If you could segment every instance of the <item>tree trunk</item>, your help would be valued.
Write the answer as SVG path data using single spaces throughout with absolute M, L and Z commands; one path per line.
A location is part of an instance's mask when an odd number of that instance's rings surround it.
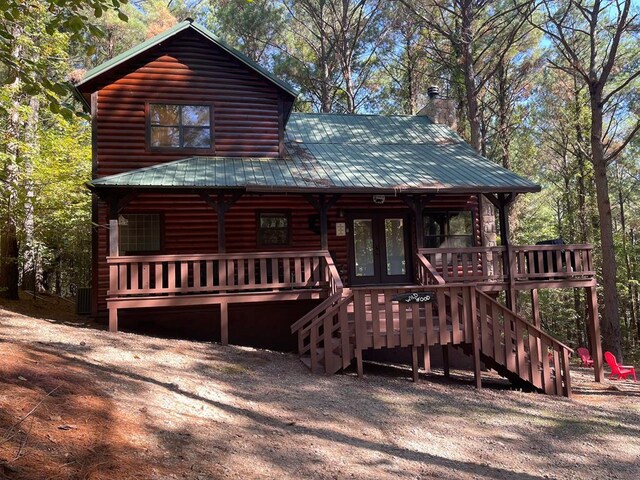
M 34 193 L 33 188 L 33 159 L 38 153 L 38 122 L 40 106 L 40 99 L 34 96 L 29 99 L 29 116 L 25 124 L 24 138 L 27 151 L 22 156 L 22 170 L 26 179 L 23 183 L 24 191 L 24 212 L 23 233 L 24 237 L 23 252 L 23 274 L 22 278 L 23 288 L 37 292 L 42 290 L 42 272 L 37 262 L 37 255 L 35 237 Z
M 599 215 L 602 257 L 602 277 L 604 297 L 604 305 L 602 311 L 601 327 L 603 347 L 604 351 L 611 351 L 619 361 L 623 362 L 621 335 L 619 316 L 619 304 L 617 288 L 617 265 L 614 247 L 613 228 L 606 160 L 604 146 L 602 142 L 603 128 L 602 94 L 597 90 L 591 93 L 591 138 L 592 160 L 594 169 L 597 204 Z
M 0 279 L 2 279 L 2 284 L 0 284 L 0 295 L 11 300 L 19 300 L 18 284 L 19 280 L 18 253 L 19 253 L 15 223 L 9 218 L 4 227 L 4 232 L 0 232 L 0 252 L 2 256 L 0 259 Z
M 6 132 L 10 140 L 7 144 L 6 151 L 8 157 L 7 161 L 4 191 L 3 195 L 6 200 L 5 210 L 6 214 L 4 221 L 4 241 L 5 245 L 3 265 L 5 284 L 4 296 L 9 299 L 18 300 L 19 280 L 19 245 L 17 233 L 17 216 L 19 205 L 18 185 L 20 184 L 19 173 L 20 146 L 19 139 L 21 138 L 20 117 L 21 100 L 20 96 L 22 83 L 17 76 L 10 88 L 11 106 L 7 117 Z M 21 26 L 17 24 L 13 27 L 14 44 L 12 48 L 12 56 L 19 65 L 23 52 L 21 41 L 23 30 Z
M 475 73 L 472 50 L 473 46 L 473 34 L 472 29 L 473 13 L 470 0 L 466 0 L 461 3 L 461 37 L 460 48 L 462 56 L 464 81 L 467 105 L 467 114 L 470 130 L 470 144 L 477 152 L 481 152 L 481 143 L 479 110 L 479 106 L 475 81 Z
M 633 333 L 637 324 L 636 313 L 636 308 L 634 300 L 634 289 L 630 258 L 627 243 L 627 235 L 625 209 L 625 204 L 622 190 L 618 190 L 618 197 L 620 213 L 620 220 L 622 232 L 622 251 L 625 264 L 626 282 L 625 282 L 628 286 L 628 296 L 626 300 L 628 307 L 628 314 L 631 320 L 626 325 L 630 327 L 628 331 L 629 338 L 633 338 Z

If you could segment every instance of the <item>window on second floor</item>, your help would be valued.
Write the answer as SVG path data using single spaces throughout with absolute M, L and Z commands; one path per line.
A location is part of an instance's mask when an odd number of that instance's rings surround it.
M 211 113 L 211 107 L 206 105 L 149 104 L 149 144 L 151 148 L 211 149 L 212 144 Z

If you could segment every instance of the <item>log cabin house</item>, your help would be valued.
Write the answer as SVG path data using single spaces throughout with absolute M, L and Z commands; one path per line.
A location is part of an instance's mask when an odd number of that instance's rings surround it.
M 510 380 L 550 394 L 570 395 L 569 356 L 572 350 L 540 329 L 536 292 L 543 288 L 581 288 L 587 290 L 590 337 L 599 340 L 596 288 L 591 245 L 516 246 L 508 243 L 507 207 L 518 195 L 541 190 L 539 186 L 480 156 L 451 129 L 427 117 L 293 113 L 297 91 L 189 19 L 88 72 L 75 91 L 91 113 L 93 132 L 93 251 L 92 315 L 107 318 L 111 330 L 140 318 L 185 325 L 199 318 L 220 342 L 296 349 L 313 372 L 335 373 L 355 362 L 361 376 L 363 351 L 407 347 L 417 377 L 418 355 L 429 371 L 432 350 L 441 349 L 445 362 L 454 347 L 472 358 L 477 387 L 481 387 L 481 367 L 493 368 Z M 479 213 L 482 202 L 491 202 L 499 213 L 501 246 L 487 246 Z M 516 291 L 531 291 L 533 318 L 525 319 L 515 312 Z M 603 379 L 599 341 L 593 341 L 596 380 Z

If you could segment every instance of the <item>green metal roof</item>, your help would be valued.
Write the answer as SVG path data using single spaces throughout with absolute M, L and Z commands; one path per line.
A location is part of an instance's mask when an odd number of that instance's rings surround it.
M 291 114 L 286 133 L 286 158 L 191 157 L 94 180 L 90 185 L 97 188 L 114 187 L 153 188 L 240 188 L 249 191 L 311 191 L 398 192 L 402 191 L 423 192 L 463 192 L 474 193 L 507 192 L 532 192 L 541 190 L 539 186 L 480 156 L 451 129 L 431 122 L 427 117 L 314 114 Z
M 225 42 L 207 29 L 189 20 L 185 20 L 177 24 L 171 28 L 143 42 L 88 71 L 80 82 L 76 84 L 76 88 L 78 88 L 113 68 L 154 47 L 169 38 L 189 28 L 193 29 L 215 44 L 270 81 L 294 97 L 297 97 L 298 93 L 295 88 L 286 82 L 278 78 L 247 56 L 230 46 Z

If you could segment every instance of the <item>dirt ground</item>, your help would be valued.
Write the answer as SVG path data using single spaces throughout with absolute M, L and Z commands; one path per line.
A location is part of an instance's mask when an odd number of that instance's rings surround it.
M 329 377 L 311 375 L 294 355 L 207 343 L 162 339 L 126 333 L 110 334 L 85 319 L 67 312 L 69 305 L 42 301 L 0 304 L 0 479 L 68 479 L 353 478 L 380 479 L 390 478 L 493 479 L 497 478 L 640 479 L 640 384 L 607 381 L 596 385 L 586 369 L 575 368 L 571 375 L 575 394 L 572 400 L 507 390 L 488 380 L 493 387 L 474 390 L 468 373 L 455 370 L 450 381 L 436 371 L 416 384 L 409 381 L 410 369 L 365 365 L 365 379 L 358 379 L 353 372 Z

